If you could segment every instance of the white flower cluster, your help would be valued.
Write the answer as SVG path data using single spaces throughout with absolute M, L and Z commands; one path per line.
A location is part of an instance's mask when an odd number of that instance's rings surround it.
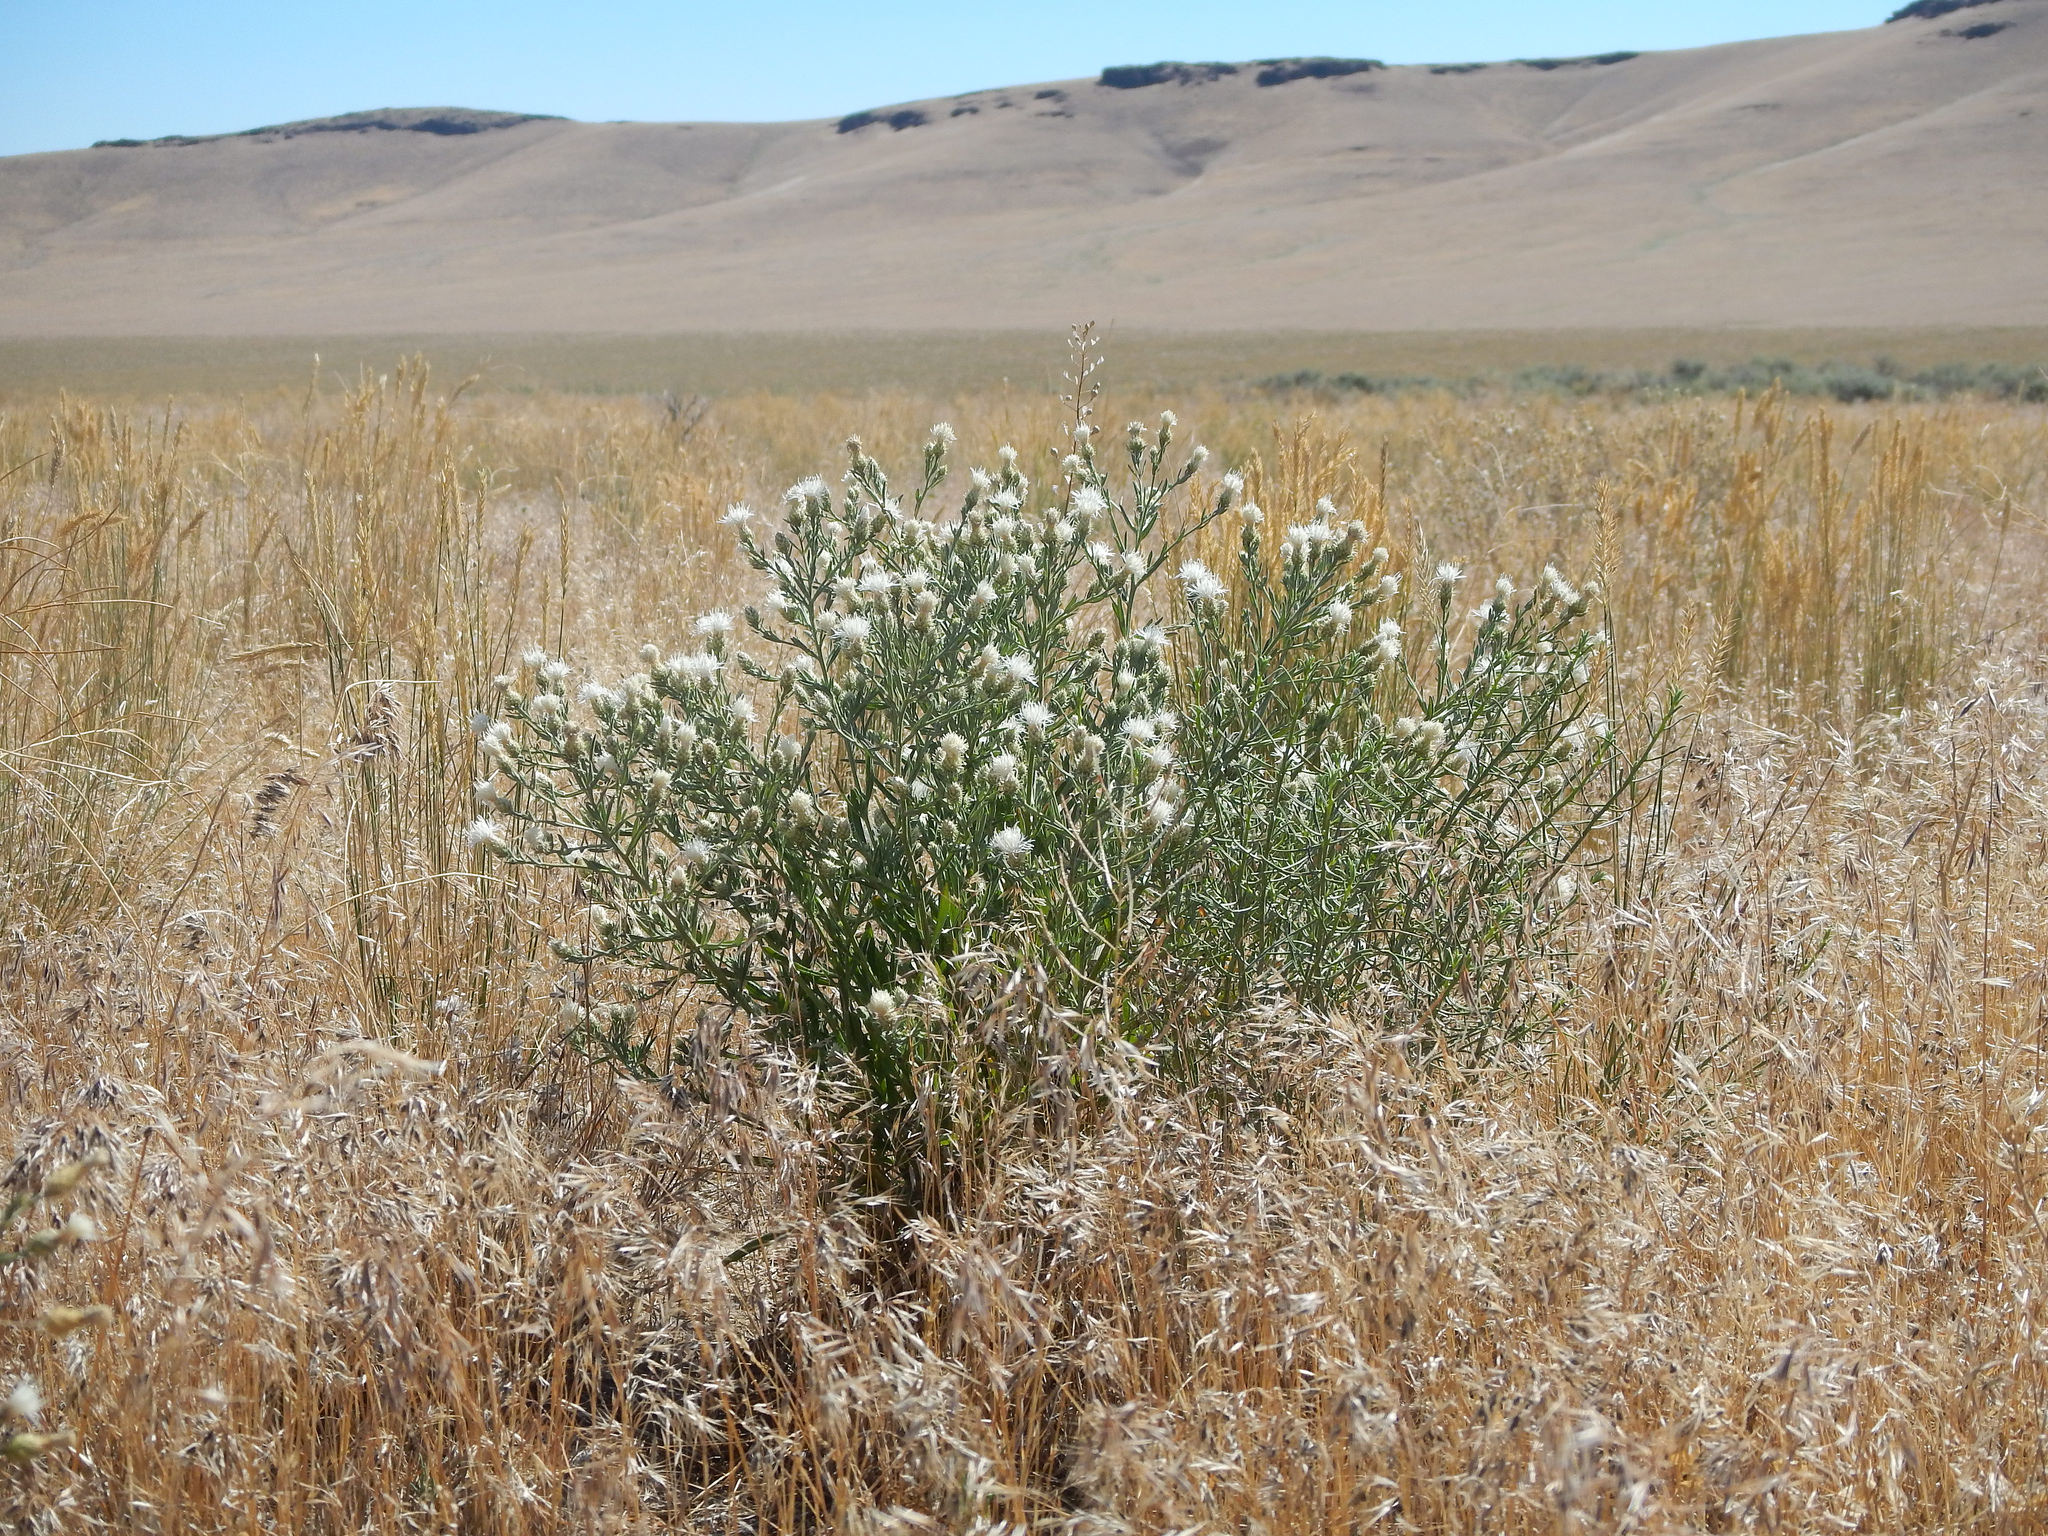
M 1587 602 L 1551 570 L 1519 607 L 1512 584 L 1497 585 L 1464 675 L 1414 678 L 1390 555 L 1326 499 L 1264 552 L 1264 516 L 1233 472 L 1176 520 L 1167 503 L 1194 480 L 1204 455 L 1167 465 L 1175 420 L 1128 434 L 1129 485 L 1119 491 L 1096 460 L 1096 433 L 1079 421 L 1055 482 L 1034 486 L 1006 446 L 945 514 L 936 501 L 957 436 L 942 422 L 928 434 L 919 481 L 899 492 L 856 439 L 839 489 L 814 476 L 789 488 L 777 518 L 735 505 L 723 519 L 768 592 L 758 606 L 696 617 L 693 650 L 642 649 L 639 672 L 575 685 L 565 661 L 535 649 L 477 738 L 487 768 L 464 839 L 480 853 L 571 871 L 598 905 L 568 954 L 636 957 L 693 975 L 759 1016 L 846 1020 L 847 1036 L 924 1017 L 905 1003 L 916 976 L 1034 922 L 1083 975 L 1102 972 L 1186 887 L 1180 872 L 1233 867 L 1239 837 L 1282 783 L 1303 807 L 1345 803 L 1335 786 L 1366 784 L 1387 804 L 1486 803 L 1486 827 L 1541 825 L 1527 784 L 1569 785 L 1592 750 L 1529 729 L 1559 713 L 1591 652 L 1567 631 Z M 1193 552 L 1208 527 L 1234 529 L 1238 567 L 1227 577 Z M 1414 812 L 1381 807 L 1345 838 L 1378 847 Z M 1382 729 L 1382 703 L 1424 704 Z M 1445 599 L 1464 573 L 1445 563 L 1434 578 Z M 1513 756 L 1541 740 L 1540 778 Z

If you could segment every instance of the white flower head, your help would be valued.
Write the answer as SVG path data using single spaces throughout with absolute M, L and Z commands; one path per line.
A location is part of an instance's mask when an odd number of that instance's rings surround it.
M 1435 568 L 1434 577 L 1435 583 L 1440 593 L 1447 594 L 1461 582 L 1465 574 L 1462 568 L 1452 562 L 1442 562 Z
M 485 816 L 478 816 L 465 827 L 463 835 L 466 843 L 472 849 L 485 849 L 495 852 L 505 851 L 507 844 L 503 828 L 495 819 Z
M 695 633 L 708 637 L 721 638 L 731 635 L 734 627 L 734 622 L 730 614 L 722 610 L 715 610 L 698 617 L 693 626 Z
M 1402 628 L 1398 621 L 1390 619 L 1382 622 L 1377 633 L 1376 642 L 1379 654 L 1384 662 L 1390 664 L 1400 661 L 1404 637 Z
M 1178 573 L 1187 601 L 1192 608 L 1212 607 L 1220 603 L 1227 594 L 1227 585 L 1201 561 L 1192 559 L 1183 563 Z
M 966 740 L 956 732 L 947 732 L 940 738 L 936 751 L 936 761 L 941 768 L 950 772 L 957 772 L 964 762 L 968 747 Z
M 1021 653 L 1017 653 L 1002 658 L 999 664 L 1000 671 L 1013 687 L 1022 688 L 1035 684 L 1037 677 L 1035 666 L 1031 658 Z
M 1000 790 L 1012 790 L 1020 783 L 1020 762 L 1016 756 L 1008 752 L 1003 752 L 991 759 L 986 765 L 983 771 L 990 784 Z
M 745 725 L 752 723 L 757 716 L 753 701 L 743 694 L 738 694 L 729 700 L 727 707 L 728 714 L 735 723 Z
M 944 447 L 951 447 L 958 440 L 955 430 L 947 421 L 940 421 L 932 426 L 929 435 L 932 441 Z
M 1027 738 L 1035 741 L 1044 739 L 1054 719 L 1053 711 L 1044 703 L 1035 700 L 1026 703 L 1021 707 L 1016 718 L 1017 726 Z
M 871 993 L 867 1004 L 869 1012 L 879 1023 L 891 1023 L 898 1016 L 900 1005 L 897 996 L 888 988 L 876 988 Z
M 7 1420 L 32 1425 L 38 1421 L 44 1407 L 44 1396 L 37 1383 L 31 1378 L 23 1376 L 0 1405 L 0 1411 Z
M 679 682 L 696 685 L 710 683 L 718 677 L 721 667 L 720 659 L 705 652 L 671 655 L 664 664 L 667 672 Z
M 871 621 L 858 615 L 840 615 L 834 621 L 834 639 L 840 647 L 854 654 L 859 654 L 870 637 L 872 630 Z
M 720 519 L 722 525 L 744 528 L 756 517 L 754 510 L 742 503 L 730 505 Z
M 1348 633 L 1354 618 L 1354 611 L 1351 604 L 1341 599 L 1335 599 L 1329 605 L 1326 611 L 1324 623 L 1334 632 L 1340 635 Z
M 521 664 L 528 670 L 538 673 L 549 661 L 548 653 L 544 649 L 537 647 L 530 647 L 521 653 Z
M 1033 841 L 1018 828 L 1013 826 L 1004 828 L 995 833 L 990 841 L 991 850 L 1007 862 L 1017 862 L 1030 855 L 1034 847 Z
M 701 868 L 713 862 L 714 854 L 710 844 L 701 838 L 690 838 L 677 847 L 677 859 L 685 866 L 693 868 Z
M 1290 526 L 1282 541 L 1283 557 L 1296 563 L 1305 564 L 1341 540 L 1341 536 L 1334 531 L 1325 519 L 1320 517 L 1308 523 Z

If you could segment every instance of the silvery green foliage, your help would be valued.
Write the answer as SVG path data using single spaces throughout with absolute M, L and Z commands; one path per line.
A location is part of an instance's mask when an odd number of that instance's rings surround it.
M 709 986 L 883 1106 L 907 1106 L 927 1065 L 949 1054 L 948 985 L 965 960 L 992 952 L 1042 962 L 1061 996 L 1096 1008 L 1125 967 L 1237 993 L 1275 980 L 1338 1000 L 1303 934 L 1340 929 L 1346 901 L 1377 909 L 1435 860 L 1494 857 L 1487 881 L 1527 903 L 1584 834 L 1559 813 L 1597 776 L 1604 738 L 1585 708 L 1595 636 L 1580 632 L 1587 602 L 1556 578 L 1518 606 L 1502 591 L 1480 611 L 1476 644 L 1453 666 L 1453 575 L 1440 572 L 1416 672 L 1386 554 L 1327 503 L 1275 539 L 1229 475 L 1169 527 L 1165 509 L 1194 483 L 1204 452 L 1173 457 L 1173 417 L 1128 430 L 1113 477 L 1083 412 L 1055 483 L 1035 488 L 1007 447 L 949 513 L 937 508 L 953 434 L 934 428 L 914 490 L 900 495 L 857 441 L 839 493 L 816 478 L 792 487 L 776 520 L 736 507 L 726 522 L 771 592 L 738 629 L 724 613 L 697 619 L 693 650 L 643 653 L 643 671 L 572 693 L 564 663 L 536 653 L 481 738 L 492 767 L 470 840 L 515 862 L 570 870 L 591 899 L 586 942 L 559 949 Z M 1220 520 L 1238 551 L 1234 581 L 1182 554 Z M 1339 942 L 1346 954 L 1376 942 L 1362 931 Z
M 1271 978 L 1314 1006 L 1370 1003 L 1383 1019 L 1472 1054 L 1519 1034 L 1546 1006 L 1545 991 L 1525 985 L 1579 889 L 1571 867 L 1588 838 L 1637 803 L 1648 766 L 1657 761 L 1670 712 L 1645 718 L 1626 751 L 1595 704 L 1605 635 L 1588 620 L 1592 600 L 1549 567 L 1527 593 L 1503 577 L 1469 614 L 1459 601 L 1465 573 L 1445 563 L 1411 604 L 1410 625 L 1386 618 L 1370 637 L 1347 638 L 1361 624 L 1352 596 L 1329 593 L 1328 524 L 1292 529 L 1274 580 L 1246 537 L 1238 602 L 1195 607 L 1187 629 L 1186 772 L 1207 787 L 1203 859 L 1171 905 L 1174 935 L 1168 949 L 1190 983 L 1210 995 L 1240 995 Z M 1420 630 L 1420 653 L 1409 654 L 1408 627 Z

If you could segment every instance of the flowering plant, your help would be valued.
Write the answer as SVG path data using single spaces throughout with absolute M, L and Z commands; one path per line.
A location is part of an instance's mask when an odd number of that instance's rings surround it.
M 951 1052 L 948 989 L 971 958 L 993 953 L 1039 961 L 1064 999 L 1093 1008 L 1133 965 L 1228 993 L 1278 980 L 1331 1001 L 1345 995 L 1302 941 L 1328 934 L 1363 986 L 1395 974 L 1353 963 L 1388 937 L 1366 927 L 1373 915 L 1443 882 L 1405 874 L 1420 862 L 1486 856 L 1486 900 L 1526 903 L 1567 861 L 1601 808 L 1568 817 L 1607 760 L 1606 738 L 1586 707 L 1597 634 L 1581 623 L 1589 604 L 1555 575 L 1518 605 L 1505 585 L 1479 610 L 1477 640 L 1452 664 L 1454 571 L 1439 571 L 1426 656 L 1409 666 L 1401 586 L 1385 552 L 1327 502 L 1274 540 L 1234 474 L 1168 516 L 1206 457 L 1173 454 L 1174 417 L 1127 429 L 1113 477 L 1082 402 L 1054 484 L 1034 487 L 1008 447 L 947 516 L 937 508 L 954 434 L 934 428 L 913 489 L 901 495 L 856 439 L 839 494 L 816 478 L 790 488 L 779 520 L 736 506 L 725 520 L 770 593 L 737 624 L 724 612 L 698 618 L 693 651 L 642 650 L 643 670 L 570 696 L 566 663 L 534 652 L 481 741 L 491 766 L 470 840 L 513 861 L 570 870 L 592 899 L 585 943 L 558 945 L 565 956 L 627 960 L 648 977 L 704 984 L 893 1115 L 910 1105 L 930 1064 Z M 1459 925 L 1437 957 L 1477 956 L 1500 924 Z M 1231 580 L 1194 555 L 1225 538 L 1237 553 Z

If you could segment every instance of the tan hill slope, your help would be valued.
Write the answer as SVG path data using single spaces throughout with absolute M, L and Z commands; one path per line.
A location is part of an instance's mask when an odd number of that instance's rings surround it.
M 1861 31 L 1657 54 L 1467 67 L 1338 68 L 1333 62 L 1165 68 L 907 104 L 835 123 L 603 125 L 449 109 L 380 112 L 241 135 L 0 159 L 0 335 L 1041 327 L 1088 315 L 1152 328 L 1435 328 L 1672 325 L 2048 324 L 2048 0 L 1995 0 Z

